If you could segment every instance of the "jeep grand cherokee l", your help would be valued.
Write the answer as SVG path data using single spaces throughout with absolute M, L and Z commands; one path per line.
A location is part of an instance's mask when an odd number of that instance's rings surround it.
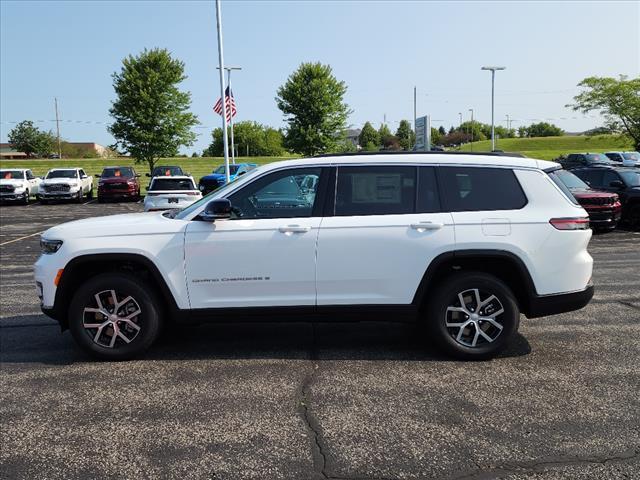
M 547 173 L 560 167 L 551 162 L 494 155 L 402 153 L 394 154 L 328 156 L 272 163 L 258 168 L 181 211 L 129 214 L 75 221 L 48 229 L 41 237 L 42 253 L 34 268 L 43 311 L 69 329 L 78 344 L 93 355 L 108 359 L 127 359 L 139 354 L 153 344 L 165 322 L 255 319 L 316 321 L 357 319 L 419 322 L 443 350 L 462 359 L 490 358 L 510 343 L 518 328 L 521 313 L 531 318 L 579 309 L 588 303 L 593 294 L 592 259 L 586 250 L 591 237 L 587 212 L 569 198 Z

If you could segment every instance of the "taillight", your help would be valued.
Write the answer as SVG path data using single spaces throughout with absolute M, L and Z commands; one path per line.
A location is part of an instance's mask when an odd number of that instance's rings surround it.
M 549 223 L 559 230 L 585 230 L 589 229 L 589 221 L 588 217 L 574 217 L 572 218 L 555 218 L 550 220 Z

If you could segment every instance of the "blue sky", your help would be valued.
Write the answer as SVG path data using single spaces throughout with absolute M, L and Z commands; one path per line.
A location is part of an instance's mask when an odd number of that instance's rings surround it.
M 353 112 L 349 120 L 356 128 L 368 120 L 378 126 L 385 119 L 393 131 L 400 119 L 413 117 L 413 86 L 418 87 L 418 115 L 431 114 L 434 125 L 458 125 L 460 111 L 467 120 L 473 107 L 476 119 L 490 122 L 490 73 L 479 70 L 482 65 L 504 65 L 508 69 L 496 75 L 496 121 L 504 125 L 506 113 L 516 120 L 514 126 L 547 119 L 569 131 L 580 131 L 601 124 L 600 117 L 583 116 L 563 107 L 578 91 L 576 84 L 586 76 L 640 75 L 640 2 L 507 2 L 223 1 L 222 13 L 226 63 L 244 67 L 232 79 L 239 111 L 236 120 L 250 119 L 278 127 L 284 123 L 274 100 L 276 90 L 302 61 L 319 61 L 332 65 L 335 75 L 349 86 L 346 100 Z M 185 62 L 188 77 L 182 87 L 192 92 L 192 109 L 202 123 L 196 145 L 184 151 L 202 150 L 209 143 L 211 127 L 218 126 L 221 119 L 210 110 L 219 95 L 214 2 L 132 1 L 0 1 L 0 141 L 4 141 L 14 122 L 31 119 L 44 129 L 55 129 L 53 99 L 56 95 L 60 105 L 62 137 L 72 141 L 113 142 L 106 129 L 113 92 L 110 75 L 120 68 L 122 58 L 147 48 L 164 47 Z

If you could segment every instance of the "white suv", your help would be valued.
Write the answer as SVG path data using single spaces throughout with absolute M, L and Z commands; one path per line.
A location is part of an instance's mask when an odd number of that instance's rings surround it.
M 461 358 L 474 359 L 492 357 L 509 342 L 517 331 L 521 312 L 530 318 L 579 309 L 587 304 L 593 295 L 592 260 L 586 249 L 591 237 L 587 214 L 562 184 L 556 184 L 546 172 L 560 168 L 557 163 L 498 155 L 394 154 L 328 156 L 273 163 L 260 167 L 180 211 L 123 215 L 81 220 L 51 228 L 42 235 L 42 254 L 34 268 L 43 311 L 70 329 L 80 347 L 107 360 L 129 358 L 147 349 L 157 339 L 163 323 L 211 320 L 377 320 L 419 322 L 444 350 Z

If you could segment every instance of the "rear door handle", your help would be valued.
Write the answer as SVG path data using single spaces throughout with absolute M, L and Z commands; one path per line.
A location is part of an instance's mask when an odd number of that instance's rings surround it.
M 311 230 L 311 227 L 307 226 L 291 225 L 286 225 L 288 226 L 283 226 L 279 227 L 279 232 L 287 234 L 296 233 L 305 233 Z
M 437 223 L 429 221 L 421 221 L 421 222 L 410 224 L 411 228 L 420 231 L 432 230 L 436 230 L 440 229 L 445 225 L 442 223 Z

